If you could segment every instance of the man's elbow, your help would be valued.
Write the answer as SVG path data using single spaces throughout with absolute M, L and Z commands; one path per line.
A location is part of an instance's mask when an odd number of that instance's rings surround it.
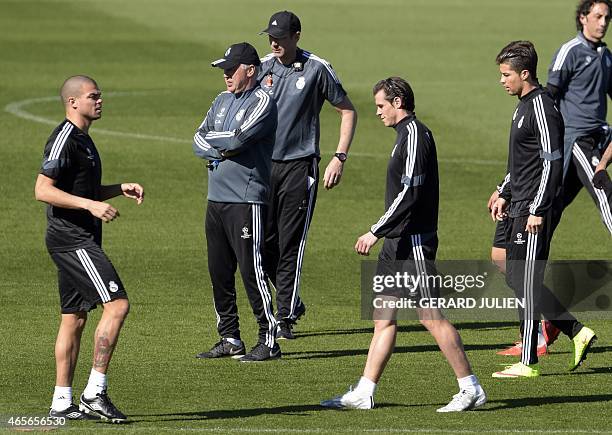
M 44 190 L 38 184 L 35 186 L 34 193 L 35 200 L 42 202 L 45 202 L 46 196 Z

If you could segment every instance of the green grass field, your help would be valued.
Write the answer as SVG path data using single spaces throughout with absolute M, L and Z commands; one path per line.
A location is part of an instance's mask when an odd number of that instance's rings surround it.
M 486 213 L 486 200 L 505 171 L 508 128 L 517 99 L 507 97 L 499 85 L 495 54 L 511 39 L 531 39 L 538 49 L 542 82 L 555 48 L 574 35 L 573 0 L 494 2 L 483 0 L 417 0 L 257 1 L 225 3 L 191 0 L 58 1 L 0 0 L 0 109 L 0 194 L 3 199 L 0 239 L 0 327 L 2 337 L 0 365 L 0 413 L 1 417 L 46 414 L 54 386 L 53 344 L 59 322 L 56 271 L 44 247 L 44 206 L 33 199 L 33 187 L 47 136 L 64 115 L 59 101 L 51 100 L 64 78 L 81 72 L 95 77 L 106 95 L 104 117 L 91 133 L 103 157 L 105 183 L 136 181 L 144 185 L 148 196 L 141 208 L 122 198 L 111 201 L 121 212 L 121 219 L 105 226 L 105 247 L 127 286 L 133 307 L 112 363 L 109 392 L 115 403 L 133 420 L 130 425 L 72 424 L 67 431 L 80 432 L 117 430 L 140 433 L 177 431 L 361 432 L 612 432 L 612 325 L 608 319 L 589 322 L 601 339 L 584 366 L 571 375 L 564 370 L 570 351 L 569 340 L 561 338 L 541 364 L 545 376 L 527 381 L 499 382 L 489 376 L 508 360 L 493 352 L 516 338 L 515 322 L 495 321 L 458 323 L 468 355 L 490 398 L 483 411 L 441 416 L 434 411 L 454 395 L 457 382 L 431 337 L 415 322 L 402 323 L 395 354 L 386 371 L 376 398 L 378 407 L 370 412 L 321 410 L 319 401 L 341 392 L 360 376 L 371 335 L 371 322 L 360 319 L 360 259 L 352 250 L 355 241 L 383 212 L 385 165 L 395 135 L 375 118 L 370 88 L 378 80 L 395 74 L 408 78 L 416 93 L 417 114 L 435 133 L 440 163 L 441 190 L 439 259 L 488 259 L 494 226 Z M 202 163 L 192 155 L 190 138 L 223 84 L 221 73 L 209 66 L 232 42 L 251 41 L 262 55 L 268 52 L 266 37 L 257 35 L 272 12 L 286 8 L 296 11 L 303 23 L 301 46 L 331 61 L 359 112 L 359 125 L 341 186 L 331 191 L 320 191 L 305 258 L 302 292 L 309 311 L 298 327 L 299 340 L 282 342 L 283 360 L 250 366 L 230 360 L 201 362 L 193 357 L 217 341 L 203 230 L 206 178 Z M 567 211 L 554 239 L 551 256 L 556 259 L 610 259 L 610 239 L 589 197 L 583 192 Z M 73 387 L 79 395 L 88 378 L 93 330 L 101 310 L 91 314 Z M 335 149 L 338 132 L 337 114 L 328 104 L 322 112 L 321 147 L 325 162 Z M 256 338 L 255 323 L 241 286 L 238 294 L 244 340 L 250 348 Z

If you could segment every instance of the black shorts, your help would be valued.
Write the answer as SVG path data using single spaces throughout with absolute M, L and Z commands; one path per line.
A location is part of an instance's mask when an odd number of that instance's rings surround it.
M 506 236 L 507 218 L 501 221 L 497 221 L 493 241 L 493 247 L 497 248 L 506 249 Z
M 377 264 L 376 275 L 395 276 L 400 275 L 399 286 L 386 287 L 381 294 L 401 298 L 411 298 L 415 299 L 426 298 L 439 298 L 439 289 L 434 285 L 432 279 L 427 280 L 428 276 L 434 278 L 437 274 L 435 263 L 438 244 L 437 232 L 422 234 L 408 235 L 397 238 L 385 238 L 384 243 L 379 255 Z
M 62 315 L 78 312 L 87 312 L 95 309 L 97 304 L 103 304 L 116 299 L 128 299 L 122 282 L 111 262 L 100 247 L 96 245 L 90 245 L 73 251 L 55 252 L 50 254 L 58 269 L 60 303 Z

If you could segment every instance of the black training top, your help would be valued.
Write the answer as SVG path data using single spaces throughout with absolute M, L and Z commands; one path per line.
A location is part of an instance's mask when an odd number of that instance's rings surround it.
M 543 88 L 539 87 L 522 97 L 514 113 L 510 133 L 508 167 L 509 177 L 500 196 L 511 202 L 508 212 L 511 217 L 531 215 L 542 216 L 559 200 L 562 190 L 563 151 L 564 128 L 563 119 L 551 96 Z
M 55 186 L 59 189 L 73 195 L 94 200 L 100 200 L 101 175 L 102 171 L 100 157 L 91 137 L 69 121 L 65 119 L 51 134 L 45 146 L 44 156 L 40 173 L 57 181 Z M 50 252 L 59 252 L 71 250 L 88 245 L 94 242 L 101 246 L 101 220 L 93 216 L 89 211 L 68 209 L 47 205 L 47 228 L 46 239 L 47 247 Z
M 412 114 L 403 119 L 394 127 L 397 132 L 397 136 L 388 165 L 385 201 L 386 212 L 371 229 L 372 233 L 379 238 L 383 237 L 392 238 L 413 234 L 423 234 L 437 231 L 437 227 L 439 200 L 439 186 L 437 156 L 434 138 L 430 130 Z

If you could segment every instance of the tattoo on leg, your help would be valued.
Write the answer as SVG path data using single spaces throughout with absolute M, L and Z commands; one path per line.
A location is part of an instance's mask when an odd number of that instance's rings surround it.
M 94 351 L 94 368 L 104 368 L 108 365 L 113 349 L 109 339 L 108 339 L 104 334 L 97 338 Z

